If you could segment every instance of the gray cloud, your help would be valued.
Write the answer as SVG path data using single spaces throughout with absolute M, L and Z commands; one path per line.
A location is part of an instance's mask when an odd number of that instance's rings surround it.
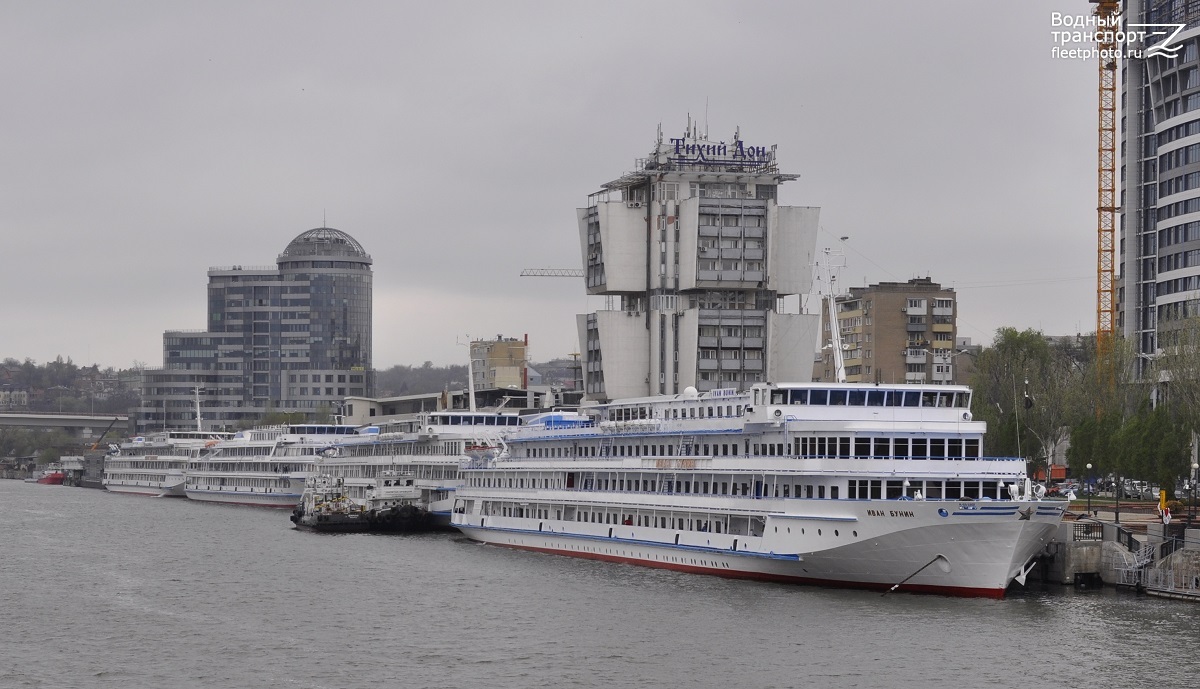
M 822 206 L 823 244 L 848 235 L 846 284 L 928 275 L 961 291 L 961 333 L 986 342 L 1000 325 L 1070 334 L 1095 328 L 1095 62 L 1051 58 L 1050 11 L 1079 14 L 1087 4 L 1015 3 L 998 12 L 995 3 L 660 2 L 234 3 L 6 3 L 0 11 L 0 74 L 7 93 L 0 114 L 0 321 L 0 355 L 107 364 L 160 363 L 162 330 L 205 326 L 205 270 L 213 265 L 269 265 L 294 235 L 326 222 L 355 236 L 375 258 L 376 366 L 462 359 L 455 337 L 529 333 L 536 359 L 576 351 L 573 314 L 599 306 L 575 280 L 518 278 L 521 268 L 579 266 L 574 208 L 648 152 L 660 121 L 667 135 L 682 132 L 689 113 L 726 140 L 740 124 L 744 139 L 778 146 L 781 167 L 802 177 L 782 189 L 781 203 Z

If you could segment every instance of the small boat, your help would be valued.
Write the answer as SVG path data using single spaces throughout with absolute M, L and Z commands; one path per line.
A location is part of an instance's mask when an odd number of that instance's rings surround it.
M 35 476 L 25 479 L 26 482 L 47 485 L 60 485 L 64 482 L 65 474 L 61 467 L 55 464 L 51 464 Z
M 383 471 L 367 489 L 366 499 L 358 500 L 348 496 L 344 479 L 323 474 L 309 479 L 299 504 L 293 511 L 290 519 L 297 527 L 316 531 L 341 533 L 356 532 L 400 532 L 421 530 L 430 527 L 430 513 L 421 506 L 421 490 L 416 484 L 414 474 L 406 472 Z

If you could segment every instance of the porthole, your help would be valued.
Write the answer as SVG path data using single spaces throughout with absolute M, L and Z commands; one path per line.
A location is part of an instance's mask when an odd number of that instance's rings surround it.
M 855 537 L 859 536 L 858 535 L 856 530 L 852 532 L 852 535 Z
M 840 535 L 838 530 L 835 530 L 834 535 L 835 533 L 835 537 Z
M 819 536 L 822 535 L 822 530 L 820 529 L 818 529 L 818 534 Z

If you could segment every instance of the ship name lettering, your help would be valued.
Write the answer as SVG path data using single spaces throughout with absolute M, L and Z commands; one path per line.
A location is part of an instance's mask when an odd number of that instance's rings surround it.
M 902 510 L 893 510 L 889 513 L 891 517 L 901 517 L 910 518 L 915 517 L 914 511 Z

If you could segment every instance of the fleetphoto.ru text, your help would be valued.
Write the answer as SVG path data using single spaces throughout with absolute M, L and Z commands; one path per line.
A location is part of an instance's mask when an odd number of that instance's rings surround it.
M 1180 46 L 1170 44 L 1184 28 L 1184 24 L 1147 24 L 1129 23 L 1122 26 L 1122 18 L 1119 14 L 1108 18 L 1089 15 L 1068 15 L 1054 11 L 1051 16 L 1052 57 L 1063 59 L 1091 59 L 1096 58 L 1107 61 L 1119 59 L 1135 59 L 1159 56 L 1172 60 L 1177 56 Z

